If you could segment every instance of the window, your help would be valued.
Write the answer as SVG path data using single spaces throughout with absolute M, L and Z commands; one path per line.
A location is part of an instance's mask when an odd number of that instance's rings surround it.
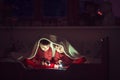
M 64 0 L 42 0 L 44 1 L 43 4 L 43 15 L 46 16 L 53 16 L 51 17 L 55 16 L 53 17 L 58 16 L 65 16 L 66 14 L 66 6 L 67 8 L 66 3 L 68 1 Z
M 9 9 L 11 12 L 11 16 L 18 16 L 16 17 L 23 16 L 32 16 L 33 11 L 33 7 L 32 0 L 5 0 L 4 2 L 6 7 L 7 6 L 11 8 Z

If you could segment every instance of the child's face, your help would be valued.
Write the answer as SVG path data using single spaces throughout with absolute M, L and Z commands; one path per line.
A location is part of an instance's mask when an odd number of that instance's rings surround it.
M 57 52 L 62 53 L 64 52 L 64 49 L 62 45 L 55 45 L 55 48 Z
M 45 52 L 50 48 L 50 44 L 46 45 L 40 44 L 40 46 L 41 50 Z

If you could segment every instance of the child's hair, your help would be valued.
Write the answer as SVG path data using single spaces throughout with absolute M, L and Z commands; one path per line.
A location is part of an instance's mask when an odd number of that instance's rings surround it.
M 43 39 L 39 42 L 42 43 L 40 44 L 47 45 L 51 43 L 47 40 Z

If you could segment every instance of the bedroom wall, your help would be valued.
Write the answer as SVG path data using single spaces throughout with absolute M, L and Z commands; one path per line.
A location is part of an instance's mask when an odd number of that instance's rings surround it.
M 1 55 L 3 51 L 3 50 L 10 47 L 11 45 L 11 43 L 15 43 L 18 48 L 20 48 L 20 50 L 18 51 L 23 52 L 21 51 L 25 52 L 30 51 L 33 47 L 36 41 L 39 40 L 40 36 L 43 34 L 54 34 L 66 39 L 74 46 L 75 46 L 75 49 L 76 47 L 78 51 L 80 51 L 82 47 L 82 43 L 84 43 L 88 42 L 89 47 L 90 47 L 92 43 L 91 42 L 93 42 L 93 43 L 99 41 L 97 42 L 101 41 L 101 39 L 105 37 L 109 37 L 110 41 L 110 52 L 115 54 L 116 52 L 117 54 L 117 50 L 119 46 L 119 43 L 118 42 L 120 41 L 118 35 L 116 35 L 120 33 L 119 30 L 119 28 L 88 28 L 90 27 L 84 28 L 86 27 L 80 28 L 56 28 L 52 27 L 54 28 L 24 28 L 8 29 L 9 28 L 0 29 L 0 38 L 1 36 L 0 42 L 1 46 L 0 47 Z

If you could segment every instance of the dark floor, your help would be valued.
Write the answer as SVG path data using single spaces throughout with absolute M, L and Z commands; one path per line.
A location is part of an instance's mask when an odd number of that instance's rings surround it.
M 108 72 L 107 67 L 102 64 L 88 64 L 76 65 L 72 65 L 69 69 L 65 71 L 55 70 L 48 70 L 50 69 L 42 70 L 37 70 L 27 69 L 23 68 L 20 64 L 16 63 L 0 63 L 1 66 L 0 67 L 1 67 L 0 70 L 1 79 L 0 80 L 108 80 Z

